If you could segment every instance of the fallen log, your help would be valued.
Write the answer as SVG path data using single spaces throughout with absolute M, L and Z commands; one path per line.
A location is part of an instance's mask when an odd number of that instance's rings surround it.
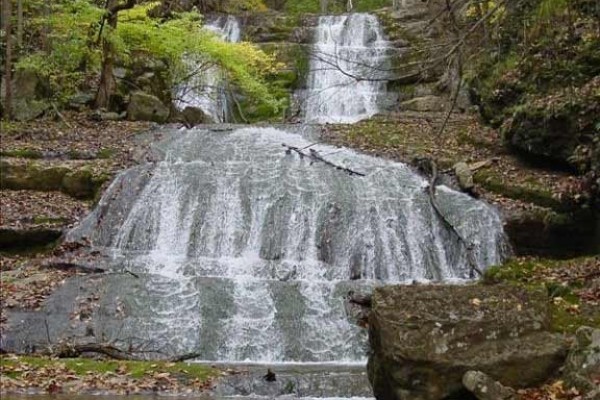
M 143 361 L 148 359 L 138 355 L 136 355 L 136 352 L 125 351 L 111 345 L 107 344 L 90 343 L 88 344 L 62 345 L 51 349 L 50 354 L 55 357 L 62 358 L 72 358 L 81 357 L 83 354 L 90 353 L 100 354 L 109 358 L 122 361 Z M 201 357 L 201 353 L 187 353 L 181 355 L 165 358 L 161 361 L 172 362 L 181 362 Z M 140 352 L 137 354 L 142 354 L 145 352 Z

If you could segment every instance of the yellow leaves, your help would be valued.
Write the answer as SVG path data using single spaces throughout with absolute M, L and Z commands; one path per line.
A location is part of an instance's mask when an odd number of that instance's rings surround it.
M 475 305 L 473 306 L 478 307 L 480 306 L 482 302 L 481 300 L 477 298 L 472 298 L 474 299 L 470 299 L 470 304 Z

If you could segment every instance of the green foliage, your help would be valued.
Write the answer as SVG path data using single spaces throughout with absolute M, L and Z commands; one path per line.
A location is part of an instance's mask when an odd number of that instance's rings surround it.
M 231 14 L 235 14 L 246 11 L 265 11 L 266 7 L 262 0 L 231 0 L 223 2 L 222 11 L 223 12 Z
M 48 50 L 39 50 L 20 58 L 16 65 L 17 69 L 32 71 L 48 81 L 55 96 L 60 100 L 74 92 L 88 76 L 91 67 L 97 66 L 100 61 L 100 53 L 98 49 L 91 45 L 94 40 L 94 34 L 103 13 L 101 9 L 89 1 L 85 0 L 51 2 L 50 17 L 40 16 L 32 19 L 30 28 L 39 32 L 48 32 Z
M 485 119 L 502 130 L 506 143 L 523 154 L 554 162 L 558 165 L 576 167 L 584 174 L 588 174 L 588 183 L 581 188 L 582 197 L 594 202 L 594 197 L 600 202 L 600 167 L 593 161 L 600 157 L 600 152 L 595 144 L 600 133 L 596 126 L 600 123 L 599 115 L 600 37 L 600 21 L 587 7 L 580 7 L 580 3 L 569 0 L 517 0 L 506 5 L 505 14 L 490 31 L 494 42 L 499 44 L 495 49 L 486 49 L 486 55 L 479 58 L 479 64 L 469 72 L 468 79 L 474 89 L 473 93 Z
M 314 13 L 320 13 L 321 9 L 320 0 L 287 0 L 285 3 L 284 10 L 291 14 Z M 354 11 L 359 12 L 370 12 L 391 5 L 391 0 L 353 0 Z M 346 0 L 329 0 L 327 13 L 341 13 L 346 12 Z
M 201 16 L 197 13 L 178 13 L 163 22 L 149 17 L 148 11 L 158 6 L 160 2 L 147 2 L 119 13 L 119 22 L 115 30 L 106 25 L 102 29 L 103 38 L 111 43 L 120 65 L 131 65 L 138 56 L 161 60 L 168 65 L 167 83 L 173 86 L 180 83 L 190 73 L 184 62 L 186 58 L 200 58 L 218 65 L 225 71 L 227 78 L 247 96 L 273 113 L 278 112 L 283 102 L 273 95 L 265 79 L 277 66 L 274 59 L 249 43 L 225 43 L 212 33 L 202 29 Z M 101 52 L 99 44 L 100 22 L 105 11 L 90 0 L 53 2 L 50 20 L 41 17 L 35 22 L 38 30 L 48 29 L 51 33 L 49 51 L 39 50 L 20 59 L 16 68 L 32 71 L 50 82 L 56 100 L 64 101 L 86 81 L 98 75 L 101 59 Z M 230 2 L 232 8 L 234 3 L 238 9 L 263 8 L 262 2 L 257 0 Z

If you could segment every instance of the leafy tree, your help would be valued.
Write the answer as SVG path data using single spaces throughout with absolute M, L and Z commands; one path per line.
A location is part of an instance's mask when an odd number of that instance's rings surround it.
M 112 70 L 116 65 L 129 66 L 139 57 L 162 60 L 169 65 L 167 80 L 170 85 L 180 84 L 191 73 L 183 60 L 187 57 L 201 57 L 222 67 L 230 81 L 248 97 L 274 111 L 278 111 L 281 102 L 274 97 L 265 77 L 276 68 L 274 59 L 249 43 L 225 43 L 213 34 L 202 28 L 202 16 L 196 12 L 172 12 L 168 18 L 157 19 L 150 16 L 150 11 L 165 3 L 155 2 L 112 0 L 108 3 L 98 0 L 65 0 L 53 2 L 48 13 L 44 11 L 44 0 L 38 0 L 33 8 L 26 2 L 25 13 L 29 16 L 26 30 L 31 37 L 42 38 L 44 32 L 48 33 L 48 52 L 44 48 L 44 40 L 17 61 L 16 69 L 31 70 L 49 81 L 57 101 L 64 101 L 83 85 L 91 85 L 100 74 L 100 85 L 96 101 L 97 106 L 105 107 L 116 87 Z M 238 4 L 260 4 L 254 2 L 244 2 Z

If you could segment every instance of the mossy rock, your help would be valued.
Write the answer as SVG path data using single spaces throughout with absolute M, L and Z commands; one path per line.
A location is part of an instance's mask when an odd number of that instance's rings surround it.
M 20 252 L 38 249 L 53 245 L 62 235 L 62 229 L 58 228 L 48 228 L 44 227 L 42 228 L 24 229 L 0 228 L 0 250 L 7 252 Z
M 558 213 L 550 209 L 536 208 L 530 210 L 514 213 L 505 220 L 504 229 L 510 240 L 516 255 L 525 255 L 556 257 L 570 257 L 583 254 L 594 254 L 600 251 L 600 229 L 598 225 L 599 217 L 589 210 L 583 210 L 565 213 Z
M 507 181 L 503 176 L 496 173 L 491 169 L 483 169 L 476 172 L 474 176 L 474 181 L 488 191 L 496 193 L 505 197 L 532 203 L 541 207 L 548 207 L 560 211 L 564 211 L 572 208 L 567 204 L 563 203 L 553 197 L 552 192 L 546 187 L 532 182 L 516 183 Z
M 79 199 L 93 199 L 97 194 L 101 186 L 110 178 L 110 174 L 94 172 L 90 167 L 84 166 L 61 164 L 56 165 L 33 161 L 27 162 L 11 159 L 1 159 L 0 164 L 0 188 L 4 189 L 15 190 L 60 191 Z
M 559 368 L 566 354 L 566 344 L 561 336 L 550 332 L 550 317 L 548 311 L 548 296 L 542 290 L 529 290 L 509 285 L 400 285 L 377 288 L 372 299 L 372 310 L 369 321 L 369 336 L 372 349 L 368 365 L 368 373 L 376 398 L 389 399 L 412 398 L 426 400 L 454 398 L 462 388 L 462 377 L 467 370 L 479 370 L 510 386 L 524 387 L 544 382 Z

